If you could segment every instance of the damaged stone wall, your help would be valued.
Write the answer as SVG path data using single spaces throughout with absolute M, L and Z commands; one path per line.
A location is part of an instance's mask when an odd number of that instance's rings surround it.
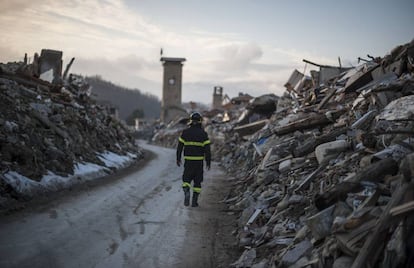
M 70 74 L 67 80 L 60 79 L 52 83 L 38 78 L 28 71 L 34 67 L 21 62 L 17 63 L 0 64 L 0 195 L 2 202 L 11 199 L 21 199 L 27 197 L 12 188 L 4 178 L 5 174 L 12 171 L 34 181 L 40 181 L 43 176 L 50 173 L 63 177 L 74 174 L 75 163 L 95 163 L 105 167 L 105 163 L 98 157 L 98 153 L 111 152 L 121 155 L 129 153 L 136 154 L 139 159 L 142 155 L 141 149 L 135 145 L 135 141 L 124 124 L 112 117 L 106 108 L 96 105 L 94 100 L 90 98 L 91 87 L 79 76 Z
M 382 58 L 376 58 L 357 67 L 345 71 L 323 83 L 288 92 L 275 101 L 276 107 L 270 118 L 259 124 L 261 119 L 242 125 L 237 124 L 237 116 L 233 116 L 231 122 L 218 122 L 214 116 L 205 121 L 213 146 L 214 157 L 235 179 L 231 181 L 232 190 L 224 201 L 228 205 L 230 213 L 238 215 L 237 227 L 234 232 L 237 244 L 244 253 L 233 263 L 231 267 L 353 267 L 413 267 L 414 257 L 414 112 L 414 39 L 412 43 L 399 46 Z M 166 142 L 172 147 L 178 136 L 180 129 L 170 128 Z M 240 116 L 244 111 L 228 111 Z

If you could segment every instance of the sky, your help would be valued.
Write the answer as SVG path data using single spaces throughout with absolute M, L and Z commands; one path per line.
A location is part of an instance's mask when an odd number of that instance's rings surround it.
M 303 58 L 320 64 L 338 66 L 338 56 L 343 66 L 356 66 L 358 57 L 375 56 L 384 56 L 396 46 L 410 42 L 414 37 L 414 0 L 349 0 L 345 1 L 329 0 L 177 0 L 173 1 L 151 0 L 67 0 L 63 1 L 47 0 L 18 0 L 10 1 L 0 0 L 0 62 L 21 61 L 26 52 L 31 59 L 34 54 L 44 48 L 63 51 L 63 65 L 68 64 L 71 58 L 76 57 L 70 72 L 85 75 L 98 75 L 121 86 L 138 89 L 161 98 L 163 68 L 159 58 L 162 47 L 164 57 L 186 57 L 183 68 L 182 102 L 192 101 L 211 104 L 214 86 L 223 86 L 223 93 L 233 98 L 241 92 L 256 96 L 272 93 L 280 96 L 284 91 L 284 85 L 294 69 L 307 73 L 315 67 L 304 63 Z

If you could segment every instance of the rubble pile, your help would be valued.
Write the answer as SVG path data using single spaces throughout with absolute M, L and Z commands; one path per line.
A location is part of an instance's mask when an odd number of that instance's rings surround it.
M 274 99 L 275 105 L 270 117 L 251 117 L 240 124 L 240 119 L 247 111 L 240 112 L 239 108 L 225 112 L 233 115 L 229 121 L 221 120 L 223 113 L 216 113 L 207 120 L 206 128 L 212 141 L 213 155 L 234 178 L 232 190 L 223 202 L 228 204 L 230 211 L 239 215 L 235 236 L 243 254 L 231 266 L 238 267 L 413 267 L 414 259 L 414 75 L 414 41 L 396 48 L 383 58 L 372 58 L 355 68 L 347 68 L 319 65 L 306 61 L 320 67 L 320 71 L 312 71 L 309 77 L 295 70 L 285 86 L 287 90 L 282 97 Z M 167 144 L 172 148 L 178 136 L 179 129 L 170 128 Z M 258 102 L 261 107 L 268 102 Z
M 134 140 L 125 125 L 110 115 L 109 111 L 104 107 L 98 106 L 90 97 L 91 87 L 79 76 L 70 74 L 66 80 L 54 71 L 47 75 L 49 69 L 43 73 L 37 64 L 44 67 L 46 60 L 40 61 L 29 64 L 22 62 L 16 63 L 0 64 L 0 190 L 1 204 L 5 204 L 10 199 L 25 199 L 32 197 L 35 193 L 23 191 L 22 183 L 17 181 L 16 177 L 22 177 L 30 184 L 38 183 L 44 186 L 43 179 L 45 175 L 64 178 L 74 174 L 81 164 L 92 163 L 106 168 L 105 173 L 111 172 L 115 168 L 109 165 L 104 155 L 130 156 L 135 159 L 142 156 L 141 149 L 135 145 Z
M 246 250 L 232 267 L 408 267 L 414 263 L 413 233 L 414 229 L 414 63 L 414 42 L 398 47 L 382 59 L 377 58 L 354 69 L 347 70 L 311 87 L 287 87 L 289 93 L 279 99 L 276 110 L 265 127 L 248 137 L 247 141 L 231 134 L 219 146 L 223 155 L 221 162 L 225 169 L 234 172 L 237 179 L 234 183 L 234 189 L 225 201 L 233 211 L 240 212 L 237 233 L 238 245 Z

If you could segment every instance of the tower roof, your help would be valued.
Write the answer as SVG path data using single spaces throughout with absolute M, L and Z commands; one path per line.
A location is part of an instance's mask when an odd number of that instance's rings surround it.
M 165 62 L 183 62 L 187 60 L 184 58 L 168 57 L 162 57 L 161 56 L 160 61 Z

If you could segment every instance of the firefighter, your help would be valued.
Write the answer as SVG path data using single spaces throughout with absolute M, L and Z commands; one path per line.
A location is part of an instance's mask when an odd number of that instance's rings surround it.
M 188 128 L 184 130 L 179 138 L 176 155 L 176 160 L 177 166 L 181 166 L 181 155 L 184 148 L 184 170 L 182 178 L 183 182 L 182 186 L 184 191 L 184 205 L 189 207 L 190 199 L 190 193 L 191 183 L 193 180 L 193 186 L 192 207 L 198 207 L 198 198 L 201 192 L 201 183 L 203 180 L 203 163 L 206 162 L 207 171 L 209 170 L 211 161 L 210 142 L 209 137 L 202 127 L 202 117 L 200 113 L 196 112 L 191 114 Z

